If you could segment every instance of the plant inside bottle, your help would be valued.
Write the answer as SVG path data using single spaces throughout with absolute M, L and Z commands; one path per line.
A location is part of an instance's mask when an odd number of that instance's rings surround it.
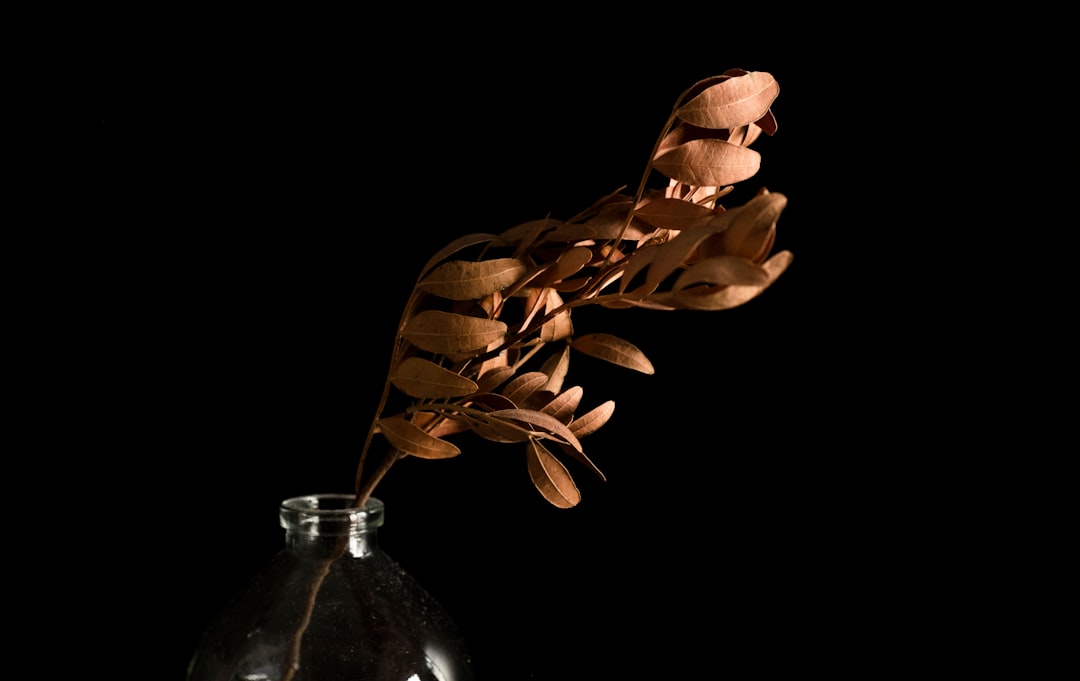
M 737 69 L 695 83 L 678 98 L 657 139 L 635 193 L 610 193 L 570 219 L 541 218 L 500 232 L 466 234 L 450 240 L 422 267 L 394 334 L 390 368 L 360 453 L 352 494 L 334 497 L 335 513 L 356 516 L 343 524 L 318 511 L 323 500 L 310 501 L 306 531 L 291 522 L 296 509 L 282 506 L 287 548 L 267 571 L 290 585 L 291 595 L 269 599 L 265 572 L 246 595 L 257 602 L 233 607 L 227 616 L 242 635 L 215 641 L 221 630 L 211 627 L 189 673 L 189 681 L 248 679 L 295 681 L 328 677 L 316 668 L 335 660 L 356 677 L 406 681 L 402 668 L 422 680 L 437 672 L 420 668 L 434 663 L 422 644 L 393 638 L 410 626 L 382 628 L 373 642 L 369 620 L 385 617 L 364 590 L 378 588 L 390 562 L 374 544 L 374 529 L 381 521 L 381 503 L 372 496 L 385 475 L 403 458 L 446 459 L 459 456 L 458 436 L 472 435 L 523 449 L 528 477 L 545 500 L 559 508 L 575 507 L 582 498 L 568 463 L 605 478 L 581 445 L 583 439 L 610 422 L 615 402 L 609 399 L 583 411 L 583 388 L 570 380 L 570 362 L 577 353 L 639 372 L 653 374 L 652 363 L 634 343 L 609 333 L 576 334 L 571 315 L 581 308 L 718 311 L 741 306 L 766 290 L 793 262 L 790 251 L 773 252 L 777 223 L 787 197 L 762 188 L 742 206 L 726 207 L 720 201 L 759 170 L 761 156 L 749 146 L 763 134 L 774 135 L 778 126 L 771 108 L 780 88 L 771 74 Z M 444 664 L 439 679 L 461 681 L 472 677 L 467 655 L 456 643 L 432 647 L 459 661 Z M 436 603 L 418 588 L 413 595 L 428 619 L 452 631 Z M 278 651 L 246 666 L 221 662 L 260 654 L 239 648 L 259 643 Z M 360 618 L 337 623 L 337 642 L 327 642 L 324 625 L 337 609 Z M 405 667 L 386 659 L 402 648 L 422 653 Z M 394 566 L 388 570 L 399 583 L 412 582 Z M 648 187 L 655 173 L 667 178 L 663 187 Z M 328 528 L 351 528 L 337 535 Z

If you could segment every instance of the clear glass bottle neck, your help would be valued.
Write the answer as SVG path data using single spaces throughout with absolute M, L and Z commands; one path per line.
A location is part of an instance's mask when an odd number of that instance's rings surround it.
M 384 505 L 379 499 L 371 499 L 361 508 L 355 507 L 353 494 L 318 494 L 291 498 L 282 501 L 279 511 L 280 524 L 286 531 L 286 550 L 320 557 L 327 556 L 341 549 L 343 541 L 348 554 L 358 557 L 368 555 L 377 548 L 377 530 L 384 522 Z

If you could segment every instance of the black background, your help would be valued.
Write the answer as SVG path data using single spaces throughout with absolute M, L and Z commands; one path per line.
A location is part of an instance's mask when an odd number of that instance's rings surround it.
M 953 52 L 948 34 L 930 31 L 888 44 L 875 32 L 840 34 L 785 47 L 753 20 L 702 22 L 674 15 L 622 25 L 558 20 L 457 30 L 426 14 L 413 20 L 352 17 L 207 17 L 145 26 L 137 38 L 103 46 L 88 176 L 99 189 L 101 220 L 70 249 L 87 270 L 64 312 L 80 341 L 70 361 L 73 401 L 91 405 L 78 432 L 107 453 L 83 464 L 117 488 L 97 497 L 106 506 L 146 515 L 143 530 L 117 532 L 107 592 L 121 591 L 119 639 L 133 666 L 178 680 L 207 620 L 281 545 L 276 506 L 285 496 L 347 490 L 382 381 L 398 313 L 421 265 L 441 245 L 467 232 L 497 231 L 547 214 L 565 218 L 623 184 L 633 188 L 675 98 L 695 81 L 736 67 L 771 72 L 780 82 L 777 136 L 760 140 L 762 172 L 740 185 L 728 205 L 743 202 L 761 186 L 788 196 L 775 248 L 794 251 L 794 264 L 769 291 L 745 307 L 717 314 L 581 310 L 577 328 L 615 332 L 644 349 L 658 371 L 647 377 L 579 362 L 586 402 L 617 401 L 614 421 L 584 444 L 609 480 L 577 475 L 584 501 L 571 511 L 552 508 L 531 488 L 521 451 L 466 439 L 457 460 L 403 462 L 378 490 L 388 509 L 381 545 L 452 612 L 470 642 L 480 679 L 771 678 L 814 671 L 835 678 L 1060 678 L 1072 641 L 1064 629 L 1065 550 L 1076 533 L 1064 517 L 1066 448 L 1076 449 L 1066 399 L 1075 399 L 1074 267 L 1061 241 L 1076 220 L 1063 214 L 1076 118 L 1059 80 L 1060 56 L 990 48 Z

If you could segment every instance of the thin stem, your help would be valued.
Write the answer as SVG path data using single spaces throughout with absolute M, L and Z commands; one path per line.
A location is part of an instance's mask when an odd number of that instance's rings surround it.
M 374 490 L 396 462 L 402 459 L 406 455 L 400 450 L 395 448 L 385 456 L 377 469 L 364 481 L 362 486 L 358 486 L 356 490 L 356 499 L 354 503 L 355 507 L 363 507 L 374 492 Z
M 360 490 L 363 480 L 364 468 L 373 439 L 377 429 L 378 416 L 382 413 L 389 398 L 391 383 L 388 375 L 378 406 L 375 411 L 375 415 L 370 424 L 363 445 L 358 465 L 356 470 L 354 482 L 354 492 L 358 495 L 354 505 L 360 506 L 364 503 L 359 498 Z
M 643 196 L 653 168 L 653 164 L 659 147 L 677 119 L 677 111 L 673 110 L 655 141 L 637 188 L 634 199 L 621 230 L 613 244 L 608 259 L 616 251 L 631 223 L 632 223 L 635 211 Z M 676 102 L 676 109 L 681 100 L 684 95 Z
M 679 108 L 692 88 L 683 91 L 676 100 L 673 106 L 671 114 L 656 139 L 635 194 L 634 200 L 621 230 L 613 245 L 608 257 L 616 251 L 633 219 L 635 211 L 642 198 L 653 168 L 653 164 L 660 146 L 668 133 L 677 121 Z
M 392 369 L 398 362 L 405 346 L 401 339 L 401 330 L 405 325 L 418 297 L 415 285 L 404 308 L 395 334 L 394 345 L 389 366 L 390 368 L 385 378 L 380 399 L 368 428 L 360 455 L 354 479 L 354 491 L 357 497 L 355 505 L 361 507 L 371 493 L 372 484 L 368 486 L 367 494 L 362 494 L 361 489 L 364 482 L 364 469 L 374 437 L 377 431 L 379 417 L 385 409 L 392 389 Z M 380 468 L 392 465 L 397 459 L 389 455 Z M 377 478 L 381 479 L 386 473 L 385 469 Z
M 288 652 L 281 681 L 292 681 L 299 670 L 302 644 L 303 637 L 311 622 L 318 594 L 333 564 L 345 554 L 348 546 L 348 536 L 343 536 L 338 541 L 332 554 L 321 560 L 318 570 L 310 586 L 303 615 Z

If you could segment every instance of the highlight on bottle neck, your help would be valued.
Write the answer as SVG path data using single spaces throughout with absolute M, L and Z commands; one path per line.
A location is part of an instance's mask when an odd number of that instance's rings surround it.
M 367 554 L 366 544 L 374 539 L 375 532 L 384 522 L 384 504 L 379 500 L 371 497 L 362 509 L 354 506 L 354 496 L 350 494 L 316 494 L 289 498 L 281 503 L 279 511 L 280 524 L 285 529 L 288 545 L 306 542 L 317 542 L 329 538 L 349 537 L 353 548 L 349 551 L 355 555 Z

